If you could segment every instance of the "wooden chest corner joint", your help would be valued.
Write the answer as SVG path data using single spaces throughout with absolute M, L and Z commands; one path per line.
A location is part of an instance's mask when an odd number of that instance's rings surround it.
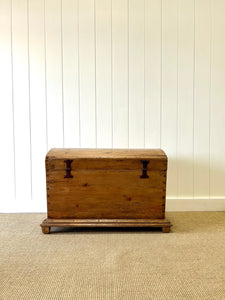
M 165 217 L 166 182 L 167 170 L 167 158 L 164 152 L 160 149 L 55 149 L 49 151 L 46 157 L 47 201 L 48 218 L 43 221 L 41 225 L 43 233 L 50 233 L 50 227 L 161 227 L 163 232 L 169 232 L 172 225 Z

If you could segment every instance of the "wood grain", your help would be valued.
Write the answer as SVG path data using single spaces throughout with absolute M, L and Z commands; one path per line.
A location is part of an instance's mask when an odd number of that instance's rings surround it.
M 160 149 L 153 149 L 149 150 L 141 149 L 113 149 L 113 151 L 109 149 L 51 149 L 46 156 L 46 170 L 50 172 L 57 170 L 65 170 L 65 164 L 64 160 L 67 159 L 74 160 L 71 164 L 72 170 L 76 169 L 114 169 L 121 170 L 125 169 L 130 170 L 142 170 L 142 165 L 141 160 L 149 160 L 148 169 L 151 170 L 167 170 L 167 158 L 164 152 Z
M 158 157 L 166 159 L 166 155 L 165 152 L 161 149 L 90 149 L 70 148 L 53 148 L 47 153 L 46 158 L 49 159 L 61 159 L 90 158 L 95 158 L 93 159 L 102 158 L 100 159 L 109 158 L 117 158 L 115 159 L 124 158 L 140 158 L 145 159 Z
M 162 230 L 165 234 L 165 232 L 169 232 L 172 225 L 167 219 L 128 219 L 124 220 L 118 219 L 83 219 L 45 219 L 42 223 L 41 225 L 43 233 L 49 233 L 50 231 L 50 227 L 157 227 L 162 227 Z
M 47 194 L 48 219 L 53 219 L 57 220 L 64 219 L 116 219 L 125 220 L 130 219 L 134 220 L 139 219 L 157 219 L 162 220 L 165 216 L 166 180 L 167 160 L 167 155 L 160 149 L 150 150 L 146 149 L 53 149 L 48 152 L 46 159 L 46 172 Z M 71 178 L 64 178 L 66 171 L 65 159 L 70 159 L 73 161 L 71 165 Z M 143 171 L 143 166 L 142 159 L 149 159 L 147 171 L 147 178 L 141 178 Z
M 99 159 L 101 158 L 95 159 L 87 159 L 83 158 L 83 159 L 76 158 L 72 160 L 71 166 L 72 170 L 89 169 L 95 170 L 102 169 L 128 170 L 141 170 L 142 166 L 141 159 Z M 167 168 L 167 160 L 165 159 L 152 158 L 149 161 L 148 167 L 147 165 L 148 170 L 156 170 L 161 171 L 159 170 L 165 171 Z M 65 164 L 64 160 L 49 160 L 51 161 L 46 161 L 46 169 L 49 173 L 54 172 L 60 170 L 65 170 L 65 168 L 66 164 Z
M 48 218 L 113 218 L 116 216 L 119 218 L 150 218 L 154 216 L 157 218 L 163 218 L 164 214 L 165 192 L 166 184 L 164 172 L 148 172 L 149 178 L 144 179 L 140 179 L 141 171 L 103 170 L 80 170 L 73 173 L 73 178 L 65 180 L 63 172 L 53 172 L 47 177 L 48 195 Z

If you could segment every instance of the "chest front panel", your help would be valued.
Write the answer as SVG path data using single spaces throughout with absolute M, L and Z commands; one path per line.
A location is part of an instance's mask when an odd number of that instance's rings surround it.
M 48 217 L 51 218 L 138 218 L 150 218 L 154 217 L 159 218 L 164 218 L 165 192 L 166 184 L 164 171 L 148 171 L 148 178 L 140 179 L 140 172 L 136 170 L 78 170 L 71 172 L 74 178 L 63 178 L 64 174 L 61 171 L 49 173 L 47 178 L 48 192 Z
M 163 156 L 150 158 L 143 154 L 139 158 L 137 153 L 137 157 L 130 157 L 126 158 L 122 157 L 107 158 L 103 159 L 98 157 L 77 158 L 73 159 L 65 155 L 65 159 L 60 159 L 57 157 L 46 161 L 47 196 L 48 218 L 57 219 L 131 219 L 135 218 L 142 219 L 156 218 L 157 219 L 164 218 L 165 210 L 166 182 L 167 159 Z

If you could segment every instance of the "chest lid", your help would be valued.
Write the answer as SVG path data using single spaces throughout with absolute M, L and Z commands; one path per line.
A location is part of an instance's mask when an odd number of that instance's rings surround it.
M 130 170 L 136 170 L 140 169 L 144 167 L 149 170 L 167 170 L 167 157 L 164 151 L 160 149 L 91 149 L 69 148 L 53 148 L 47 153 L 46 158 L 46 171 L 63 170 L 65 171 L 65 168 L 78 169 L 107 169 Z

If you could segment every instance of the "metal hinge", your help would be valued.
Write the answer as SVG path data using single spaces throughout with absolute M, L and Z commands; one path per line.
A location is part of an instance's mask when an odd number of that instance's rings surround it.
M 64 160 L 64 161 L 66 164 L 66 175 L 65 173 L 64 178 L 73 178 L 73 176 L 71 174 L 71 169 L 72 171 L 71 167 L 71 163 L 74 161 L 72 160 Z
M 141 160 L 142 166 L 143 164 L 142 171 L 142 176 L 141 174 L 140 178 L 149 178 L 149 176 L 147 174 L 147 166 L 149 162 L 148 160 Z

